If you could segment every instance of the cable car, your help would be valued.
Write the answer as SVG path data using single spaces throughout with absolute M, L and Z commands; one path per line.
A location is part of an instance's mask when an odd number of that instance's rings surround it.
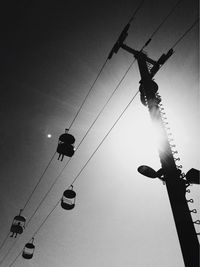
M 68 189 L 64 191 L 61 201 L 61 207 L 66 210 L 70 210 L 74 208 L 75 206 L 76 193 L 73 189 L 73 186 L 71 185 L 72 186 Z
M 14 237 L 16 238 L 18 234 L 22 234 L 25 227 L 25 223 L 26 221 L 25 217 L 21 215 L 22 210 L 21 209 L 19 215 L 15 216 L 12 223 L 10 230 L 11 234 L 12 233 L 10 237 Z
M 73 135 L 69 134 L 68 133 L 68 129 L 66 129 L 64 134 L 60 135 L 58 142 L 57 150 L 56 150 L 59 155 L 58 157 L 58 161 L 61 157 L 61 161 L 63 160 L 64 156 L 71 157 L 72 157 L 75 151 L 75 149 L 73 145 L 75 143 L 75 139 Z
M 26 259 L 31 259 L 33 256 L 35 248 L 35 245 L 33 244 L 34 238 L 32 238 L 31 242 L 27 243 L 26 244 L 24 247 L 22 254 L 22 257 Z

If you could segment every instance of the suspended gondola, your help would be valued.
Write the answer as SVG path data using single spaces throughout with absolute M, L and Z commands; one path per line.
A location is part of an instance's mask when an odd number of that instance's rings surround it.
M 64 134 L 60 135 L 59 138 L 58 143 L 57 150 L 56 150 L 59 155 L 58 157 L 58 161 L 60 159 L 62 161 L 64 157 L 64 156 L 71 157 L 74 155 L 75 150 L 74 146 L 75 140 L 74 136 L 68 133 L 68 129 L 66 129 Z
M 25 224 L 26 220 L 24 216 L 21 215 L 22 210 L 21 209 L 19 215 L 15 216 L 14 218 L 10 229 L 11 235 L 10 237 L 14 237 L 16 238 L 18 234 L 22 234 L 24 229 L 25 229 Z

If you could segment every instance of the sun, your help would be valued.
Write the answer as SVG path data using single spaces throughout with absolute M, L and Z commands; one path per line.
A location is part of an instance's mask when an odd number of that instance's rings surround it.
M 47 134 L 47 138 L 51 138 L 53 136 L 51 134 Z

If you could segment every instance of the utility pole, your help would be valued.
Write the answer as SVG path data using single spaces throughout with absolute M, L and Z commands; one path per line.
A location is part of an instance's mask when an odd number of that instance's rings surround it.
M 161 98 L 158 93 L 158 86 L 152 79 L 159 69 L 173 53 L 172 49 L 169 50 L 167 54 L 164 54 L 156 61 L 150 58 L 142 51 L 137 51 L 126 45 L 124 41 L 128 35 L 127 31 L 130 25 L 129 23 L 124 29 L 121 34 L 110 53 L 108 59 L 121 48 L 133 55 L 137 61 L 141 77 L 139 89 L 142 103 L 148 108 L 152 122 L 156 127 L 161 137 L 159 149 L 159 156 L 161 164 L 160 175 L 165 182 L 176 228 L 185 266 L 186 267 L 199 267 L 199 243 L 190 212 L 185 195 L 186 194 L 187 182 L 181 176 L 181 171 L 177 168 L 171 147 L 167 136 L 167 132 L 164 125 L 159 105 L 161 101 Z M 151 41 L 149 40 L 146 44 L 147 44 Z

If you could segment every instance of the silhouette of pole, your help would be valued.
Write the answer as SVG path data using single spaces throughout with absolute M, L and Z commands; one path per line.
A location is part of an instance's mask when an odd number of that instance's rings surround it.
M 153 77 L 159 69 L 172 54 L 173 50 L 171 49 L 167 54 L 163 54 L 158 61 L 154 61 L 141 51 L 137 51 L 122 43 L 120 47 L 134 55 L 138 63 L 141 78 L 140 83 L 140 92 L 143 99 L 144 103 L 148 108 L 152 122 L 158 130 L 161 137 L 161 144 L 158 149 L 159 151 L 159 156 L 162 168 L 163 176 L 165 181 L 170 203 L 177 232 L 184 261 L 186 267 L 199 267 L 199 243 L 185 195 L 187 186 L 184 180 L 180 178 L 180 171 L 176 166 L 172 151 L 167 137 L 167 133 L 164 126 L 159 106 L 161 99 L 157 93 L 158 87 L 156 83 L 152 79 Z

